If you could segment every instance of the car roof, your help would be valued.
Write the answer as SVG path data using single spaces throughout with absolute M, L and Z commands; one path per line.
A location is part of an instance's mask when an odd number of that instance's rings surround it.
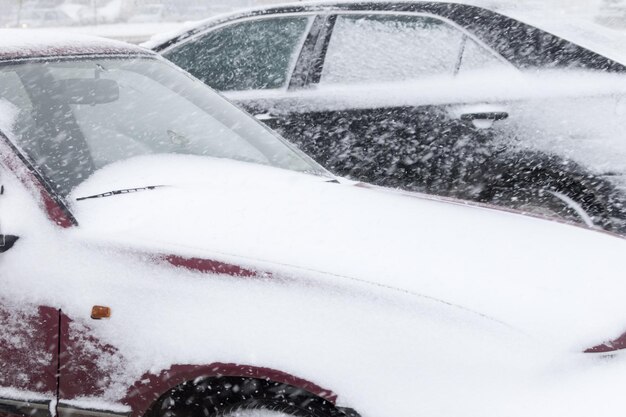
M 60 31 L 46 30 L 0 29 L 0 61 L 6 61 L 33 58 L 49 58 L 69 56 L 100 55 L 154 55 L 151 51 L 144 48 L 118 41 L 84 35 L 68 34 Z
M 222 14 L 198 21 L 186 26 L 180 30 L 153 36 L 151 40 L 143 44 L 145 47 L 159 51 L 176 42 L 187 37 L 219 24 L 249 16 L 259 16 L 268 14 L 352 10 L 371 10 L 405 12 L 419 11 L 425 7 L 431 6 L 435 8 L 464 6 L 490 8 L 494 5 L 488 0 L 399 0 L 392 1 L 386 0 L 371 1 L 363 0 L 312 0 L 299 2 L 289 2 L 255 7 Z

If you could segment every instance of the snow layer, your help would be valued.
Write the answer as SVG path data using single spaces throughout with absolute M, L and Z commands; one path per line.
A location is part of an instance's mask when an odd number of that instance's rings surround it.
M 4 387 L 0 387 L 0 398 L 29 401 L 40 402 L 50 401 L 50 395 L 43 395 L 40 393 L 32 392 L 10 388 Z
M 173 364 L 201 364 L 230 362 L 276 368 L 313 381 L 340 394 L 340 403 L 357 408 L 365 416 L 463 415 L 468 416 L 593 415 L 620 411 L 626 403 L 621 392 L 626 381 L 626 358 L 619 355 L 608 361 L 580 353 L 585 348 L 621 334 L 625 327 L 623 260 L 626 241 L 605 234 L 503 212 L 451 204 L 328 182 L 323 178 L 230 161 L 180 156 L 155 156 L 138 158 L 104 168 L 76 190 L 75 197 L 115 189 L 162 183 L 169 187 L 116 197 L 78 202 L 73 205 L 81 225 L 77 230 L 56 230 L 13 179 L 2 173 L 7 192 L 2 201 L 2 223 L 21 238 L 16 247 L 1 258 L 0 287 L 5 298 L 28 294 L 29 302 L 57 306 L 76 321 L 87 325 L 99 340 L 117 347 L 121 362 L 110 366 L 116 380 L 97 401 L 118 402 L 124 397 L 120 386 L 132 383 L 147 371 L 157 373 Z M 145 262 L 128 254 L 141 249 L 218 259 L 271 270 L 275 278 L 245 279 L 202 274 Z M 88 321 L 90 307 L 96 304 L 112 306 L 111 320 Z
M 544 337 L 552 337 L 554 321 L 542 328 L 554 299 L 554 292 L 576 280 L 569 296 L 560 301 L 562 310 L 551 315 L 568 334 L 558 342 L 579 351 L 608 333 L 619 335 L 626 326 L 621 316 L 622 306 L 621 296 L 616 296 L 612 304 L 605 294 L 598 294 L 602 312 L 579 306 L 589 299 L 588 286 L 599 283 L 587 277 L 598 274 L 598 266 L 589 257 L 601 256 L 605 260 L 603 279 L 617 285 L 621 280 L 613 269 L 620 262 L 618 254 L 626 247 L 626 241 L 595 232 L 481 208 L 469 208 L 329 183 L 326 178 L 303 175 L 236 162 L 198 157 L 164 155 L 135 158 L 105 167 L 74 191 L 76 197 L 112 190 L 159 184 L 169 186 L 155 191 L 113 198 L 75 202 L 74 208 L 85 236 L 134 239 L 154 247 L 169 247 L 176 252 L 210 251 L 257 260 L 345 276 L 433 297 L 467 307 Z M 516 309 L 500 310 L 503 299 L 523 294 L 543 309 L 536 315 Z M 604 322 L 603 329 L 581 325 L 593 316 Z M 569 258 L 576 251 L 587 256 L 576 261 Z M 568 259 L 567 265 L 561 265 L 556 254 Z M 534 243 L 537 237 L 531 230 L 543 236 L 541 244 Z M 452 255 L 458 264 L 450 265 L 445 260 Z M 523 223 L 526 230 L 518 230 L 516 221 Z M 572 236 L 573 241 L 563 242 L 563 236 Z M 494 300 L 491 291 L 496 291 L 501 296 Z M 516 268 L 511 271 L 510 262 L 515 262 Z M 614 329 L 605 328 L 612 321 Z M 537 292 L 537 284 L 545 290 Z M 480 244 L 473 243 L 480 236 Z
M 0 29 L 0 59 L 6 59 L 39 56 L 48 56 L 99 53 L 135 53 L 139 52 L 148 53 L 144 50 L 122 42 L 84 35 L 70 34 L 52 30 L 39 30 L 35 31 L 15 29 Z

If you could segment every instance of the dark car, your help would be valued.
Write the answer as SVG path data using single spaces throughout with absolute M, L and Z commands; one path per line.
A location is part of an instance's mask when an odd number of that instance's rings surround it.
M 433 2 L 354 2 L 276 6 L 210 19 L 177 36 L 155 40 L 147 45 L 227 96 L 293 142 L 335 174 L 380 185 L 497 204 L 550 215 L 624 234 L 626 217 L 620 185 L 621 167 L 596 162 L 605 158 L 595 154 L 592 163 L 586 159 L 599 141 L 603 152 L 614 158 L 622 149 L 620 116 L 612 112 L 625 102 L 615 88 L 626 67 L 620 63 L 540 29 L 488 9 L 464 4 Z M 594 127 L 616 126 L 616 130 L 598 134 Z M 608 81 L 594 78 L 600 72 Z M 590 138 L 590 142 L 581 142 L 580 137 Z

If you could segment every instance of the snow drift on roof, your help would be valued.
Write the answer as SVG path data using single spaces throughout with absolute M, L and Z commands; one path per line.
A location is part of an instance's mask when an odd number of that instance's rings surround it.
M 96 37 L 81 35 L 69 35 L 59 31 L 29 31 L 17 29 L 0 29 L 0 59 L 15 59 L 33 57 L 39 57 L 98 54 L 126 54 L 149 53 L 144 49 L 121 42 Z

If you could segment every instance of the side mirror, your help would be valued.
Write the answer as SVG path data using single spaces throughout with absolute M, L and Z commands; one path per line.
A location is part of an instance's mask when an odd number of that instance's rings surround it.
M 115 80 L 89 78 L 79 79 L 67 79 L 55 81 L 55 96 L 62 102 L 68 104 L 75 104 L 92 105 L 109 103 L 119 99 L 119 85 Z
M 6 252 L 11 249 L 19 238 L 18 236 L 10 235 L 1 235 L 0 233 L 0 253 L 2 253 Z

